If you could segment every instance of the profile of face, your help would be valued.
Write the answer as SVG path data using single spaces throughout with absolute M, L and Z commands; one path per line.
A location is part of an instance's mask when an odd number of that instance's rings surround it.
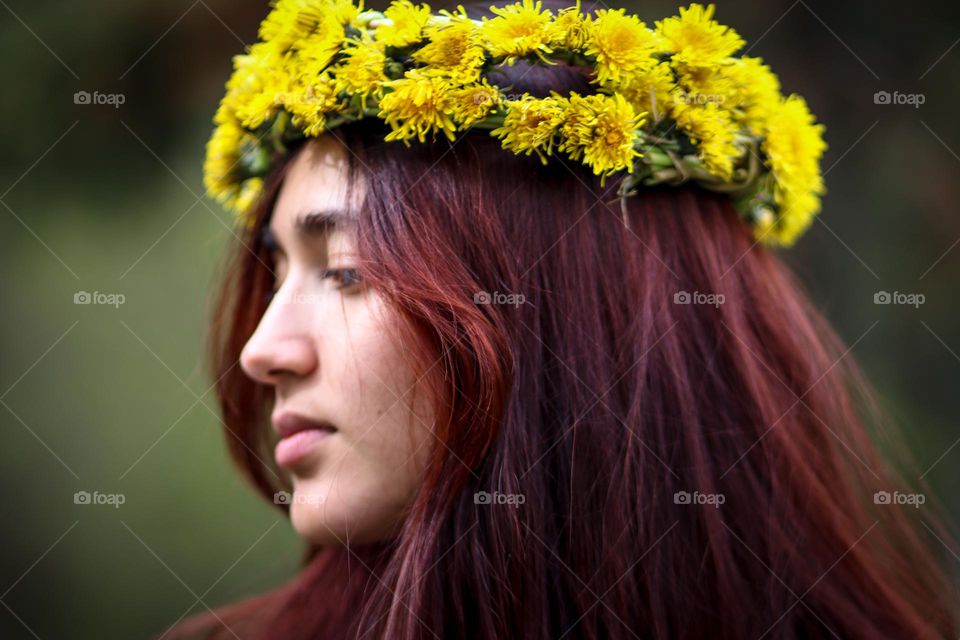
M 343 544 L 384 540 L 394 535 L 415 495 L 433 443 L 433 414 L 415 377 L 402 343 L 389 328 L 391 310 L 379 293 L 359 278 L 356 227 L 347 198 L 348 151 L 336 140 L 325 135 L 306 144 L 289 166 L 264 237 L 274 257 L 275 293 L 258 326 L 243 349 L 240 361 L 245 374 L 275 391 L 271 422 L 278 437 L 275 456 L 278 465 L 291 474 L 293 493 L 289 496 L 291 521 L 300 535 L 317 544 Z M 357 184 L 352 194 L 362 198 L 362 184 Z

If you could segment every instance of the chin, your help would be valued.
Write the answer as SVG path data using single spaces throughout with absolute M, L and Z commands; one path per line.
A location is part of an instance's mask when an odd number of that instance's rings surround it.
M 342 527 L 333 527 L 322 514 L 317 512 L 314 508 L 306 505 L 292 505 L 290 512 L 291 522 L 294 529 L 300 537 L 314 545 L 331 546 L 344 546 L 348 538 L 347 533 Z
M 319 491 L 307 483 L 297 483 L 296 481 L 289 512 L 292 526 L 301 537 L 315 544 L 330 545 L 341 545 L 346 544 L 348 532 L 342 520 L 332 517 L 341 512 L 340 506 L 329 502 L 330 490 Z
M 327 546 L 341 546 L 372 543 L 390 539 L 398 533 L 400 520 L 391 508 L 390 515 L 385 517 L 382 513 L 371 513 L 371 504 L 350 505 L 327 492 L 322 494 L 312 494 L 320 496 L 320 500 L 308 501 L 306 497 L 311 492 L 298 488 L 295 492 L 293 501 L 290 507 L 290 515 L 292 526 L 299 536 L 313 544 Z M 297 499 L 298 492 L 301 497 Z

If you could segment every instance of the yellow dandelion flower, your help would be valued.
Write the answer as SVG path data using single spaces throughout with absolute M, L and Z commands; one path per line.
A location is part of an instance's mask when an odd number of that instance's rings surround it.
M 560 10 L 553 21 L 547 26 L 548 41 L 551 46 L 564 48 L 571 51 L 580 52 L 587 46 L 589 35 L 589 22 L 580 9 L 580 0 L 577 0 L 577 5 Z
M 431 16 L 431 8 L 426 4 L 415 5 L 409 0 L 394 0 L 384 12 L 384 16 L 388 19 L 390 23 L 382 23 L 377 26 L 375 33 L 376 38 L 386 46 L 399 47 L 405 47 L 419 42 L 423 36 L 422 32 Z
M 373 40 L 369 35 L 357 40 L 351 41 L 353 45 L 345 50 L 346 56 L 343 62 L 338 64 L 332 71 L 336 79 L 336 91 L 349 93 L 360 97 L 361 103 L 361 108 L 365 110 L 367 98 L 372 95 L 379 97 L 382 91 L 380 84 L 388 80 L 384 70 L 387 59 L 382 44 Z
M 761 148 L 767 157 L 775 180 L 774 199 L 780 210 L 781 216 L 777 224 L 778 239 L 788 247 L 801 232 L 807 228 L 820 208 L 820 197 L 825 191 L 819 167 L 820 159 L 827 146 L 823 138 L 824 125 L 815 123 L 806 103 L 800 96 L 792 95 L 782 101 L 769 120 Z
M 596 57 L 596 71 L 597 79 L 601 84 L 626 82 L 633 75 L 647 70 L 658 62 L 653 56 L 657 48 L 656 34 L 634 15 L 625 15 L 625 9 L 612 10 L 601 9 L 596 12 L 597 17 L 591 20 L 588 27 L 589 38 L 585 54 Z
M 363 8 L 363 0 L 359 0 L 356 4 L 353 0 L 322 0 L 328 7 L 329 14 L 342 24 L 357 27 L 358 17 Z M 315 3 L 318 0 L 305 0 L 303 1 Z
M 427 133 L 435 136 L 438 131 L 444 133 L 449 140 L 453 141 L 456 128 L 452 119 L 453 107 L 450 97 L 450 90 L 454 85 L 446 78 L 424 74 L 414 70 L 406 73 L 405 77 L 384 83 L 388 90 L 381 99 L 379 117 L 385 120 L 393 130 L 385 137 L 385 141 L 400 140 L 409 146 L 410 140 L 415 138 L 424 143 Z
M 246 209 L 252 199 L 256 197 L 256 189 L 257 181 L 253 178 L 244 179 L 241 163 L 241 155 L 245 149 L 255 148 L 258 140 L 221 107 L 216 116 L 217 125 L 207 145 L 203 169 L 205 187 L 209 195 L 230 209 L 240 212 Z
M 631 103 L 638 112 L 647 112 L 656 123 L 670 114 L 670 108 L 676 86 L 673 72 L 667 63 L 658 63 L 648 69 L 633 75 L 626 84 L 621 84 L 616 91 L 622 95 Z
M 302 0 L 277 0 L 273 8 L 267 16 L 261 23 L 259 30 L 260 39 L 265 42 L 271 42 L 283 49 L 287 49 L 294 43 L 307 36 L 328 18 L 325 3 L 319 2 L 306 2 Z
M 666 45 L 666 50 L 674 54 L 674 59 L 682 63 L 694 66 L 708 66 L 720 63 L 724 59 L 730 57 L 746 43 L 733 29 L 718 23 L 712 19 L 716 7 L 712 3 L 705 8 L 696 2 L 686 8 L 681 7 L 679 11 L 680 15 L 656 22 L 657 33 Z
M 283 107 L 292 115 L 292 123 L 302 131 L 307 137 L 315 137 L 319 135 L 325 130 L 327 114 L 342 111 L 343 105 L 338 101 L 337 94 L 336 81 L 329 70 L 319 75 L 314 76 L 300 75 L 288 86 L 288 90 L 284 93 L 282 101 Z
M 227 93 L 224 100 L 244 126 L 251 129 L 257 128 L 267 119 L 274 115 L 279 104 L 278 97 L 286 80 L 281 53 L 269 43 L 255 43 L 246 54 L 238 55 L 233 58 L 234 70 L 226 85 Z
M 543 54 L 552 52 L 549 45 L 550 35 L 548 30 L 552 19 L 552 13 L 548 10 L 542 10 L 542 0 L 524 0 L 502 7 L 491 7 L 491 11 L 498 16 L 491 19 L 483 18 L 480 34 L 490 55 L 498 58 L 503 57 L 508 64 L 512 64 L 517 58 L 532 54 L 536 54 L 542 58 Z
M 632 174 L 634 159 L 642 155 L 634 148 L 639 136 L 638 131 L 642 125 L 646 114 L 636 112 L 631 104 L 620 94 L 610 96 L 599 94 L 584 96 L 572 93 L 565 105 L 566 110 L 563 124 L 561 128 L 562 140 L 559 149 L 566 152 L 574 160 L 582 159 L 595 173 L 605 179 L 611 173 L 625 169 Z
M 552 153 L 557 131 L 563 122 L 565 101 L 556 97 L 538 98 L 525 94 L 520 100 L 506 101 L 506 113 L 503 125 L 491 132 L 492 137 L 500 138 L 502 147 L 515 153 L 529 155 L 535 152 L 544 164 L 548 163 L 546 157 Z
M 463 14 L 449 14 L 450 21 L 428 25 L 426 33 L 430 42 L 412 54 L 412 59 L 427 65 L 427 74 L 444 76 L 455 80 L 462 84 L 468 84 L 479 79 L 485 53 L 478 37 L 476 25 Z
M 711 174 L 725 180 L 731 179 L 735 160 L 741 156 L 743 151 L 736 143 L 738 129 L 727 111 L 719 107 L 717 103 L 713 102 L 695 106 L 678 101 L 674 106 L 674 116 L 680 129 L 696 144 L 699 158 L 706 170 Z
M 216 125 L 232 123 L 234 124 L 238 124 L 235 112 L 234 112 L 232 107 L 225 98 L 219 104 L 214 116 L 213 121 Z
M 350 0 L 277 0 L 272 10 L 261 24 L 259 31 L 260 39 L 265 42 L 271 42 L 283 52 L 309 36 L 339 31 L 341 40 L 343 36 L 343 25 L 355 23 L 360 9 Z
M 237 151 L 244 131 L 237 123 L 225 122 L 217 126 L 207 144 L 206 153 L 203 170 L 204 176 L 204 184 L 208 194 L 222 203 L 231 196 L 236 180 L 234 168 L 238 160 Z
M 453 90 L 450 95 L 451 99 L 451 106 L 454 119 L 462 129 L 466 129 L 487 116 L 491 111 L 499 106 L 502 100 L 501 92 L 497 87 L 492 85 L 484 78 L 478 83 Z
M 730 113 L 735 106 L 735 84 L 729 77 L 719 72 L 720 66 L 706 67 L 674 63 L 670 65 L 675 69 L 677 78 L 677 87 L 672 96 L 674 100 L 693 106 L 701 106 L 711 103 L 715 103 Z
M 311 72 L 318 73 L 324 70 L 332 61 L 336 53 L 340 51 L 346 39 L 346 33 L 342 25 L 333 20 L 327 20 L 321 28 L 295 43 L 293 50 L 297 52 L 301 62 L 309 66 Z
M 317 136 L 324 130 L 326 114 L 343 109 L 336 99 L 337 89 L 337 80 L 333 74 L 330 63 L 343 44 L 341 40 L 332 40 L 329 36 L 317 33 L 300 42 L 297 47 L 284 56 L 285 66 L 287 70 L 287 79 L 281 102 L 285 109 L 293 115 L 293 124 L 302 127 L 306 136 Z M 355 75 L 352 79 L 360 81 Z
M 571 92 L 567 98 L 552 90 L 550 95 L 563 112 L 562 120 L 558 129 L 558 150 L 566 153 L 571 159 L 580 160 L 583 154 L 583 147 L 588 141 L 592 122 L 596 115 L 591 102 L 600 96 L 591 95 L 585 96 Z
M 782 98 L 779 81 L 775 74 L 760 59 L 744 56 L 723 67 L 722 72 L 731 80 L 733 87 L 729 108 L 740 108 L 743 112 L 743 121 L 752 134 L 759 136 L 765 128 L 767 120 L 771 117 L 779 106 Z

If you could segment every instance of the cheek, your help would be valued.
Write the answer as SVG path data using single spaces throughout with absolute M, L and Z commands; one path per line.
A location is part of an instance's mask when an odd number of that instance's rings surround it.
M 376 317 L 368 316 L 364 322 L 352 322 L 350 346 L 343 353 L 349 373 L 341 378 L 340 385 L 349 433 L 344 434 L 357 455 L 376 467 L 386 483 L 408 484 L 406 476 L 416 475 L 424 464 L 431 445 L 434 415 L 425 395 L 425 390 L 415 377 L 411 367 L 411 354 L 403 350 L 393 335 Z
M 335 407 L 336 422 L 340 431 L 328 457 L 316 476 L 300 478 L 300 489 L 326 495 L 324 507 L 319 512 L 306 507 L 293 515 L 306 521 L 318 515 L 334 528 L 350 527 L 357 536 L 363 531 L 381 531 L 399 517 L 412 500 L 418 488 L 434 442 L 433 430 L 434 413 L 423 388 L 418 382 L 411 368 L 411 354 L 404 350 L 384 321 L 384 309 L 378 299 L 350 302 L 340 314 L 343 327 L 331 320 L 325 329 L 329 341 L 322 344 L 319 358 Z

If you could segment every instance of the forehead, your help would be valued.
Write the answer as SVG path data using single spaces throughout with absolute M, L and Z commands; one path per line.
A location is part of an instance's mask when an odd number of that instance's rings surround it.
M 351 209 L 348 205 L 348 150 L 333 137 L 322 136 L 305 144 L 291 162 L 278 194 L 270 226 L 275 229 L 290 228 L 299 216 L 314 211 L 347 211 Z

